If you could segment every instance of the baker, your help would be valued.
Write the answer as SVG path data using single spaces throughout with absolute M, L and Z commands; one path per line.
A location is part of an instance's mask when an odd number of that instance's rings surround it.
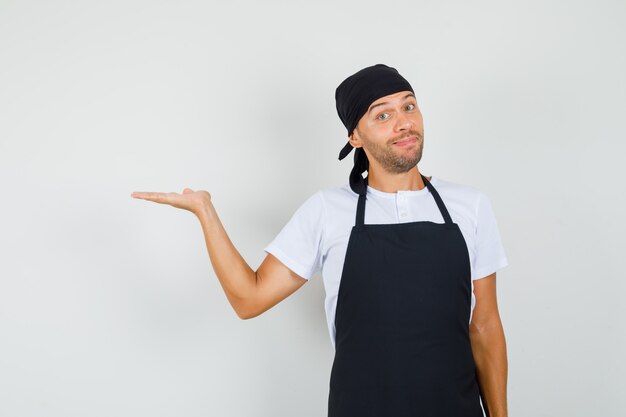
M 379 63 L 354 73 L 337 87 L 335 97 L 338 114 L 350 138 L 339 154 L 340 161 L 354 149 L 354 164 L 347 184 L 318 191 L 303 203 L 280 232 L 264 249 L 268 253 L 256 272 L 245 262 L 226 234 L 208 192 L 184 189 L 182 193 L 135 192 L 131 196 L 187 209 L 197 216 L 203 229 L 210 260 L 229 301 L 241 319 L 257 317 L 290 295 L 321 270 L 326 291 L 325 305 L 328 328 L 335 351 L 329 382 L 328 417 L 476 417 L 483 416 L 483 407 L 490 417 L 507 415 L 506 396 L 507 359 L 504 335 L 498 312 L 495 287 L 496 270 L 508 265 L 489 198 L 476 188 L 420 173 L 417 165 L 421 159 L 424 139 L 422 118 L 412 86 L 394 68 Z

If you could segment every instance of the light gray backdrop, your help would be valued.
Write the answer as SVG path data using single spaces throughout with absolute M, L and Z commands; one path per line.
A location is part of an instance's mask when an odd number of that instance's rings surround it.
M 185 187 L 209 190 L 231 240 L 255 270 L 264 258 L 263 249 L 307 197 L 321 188 L 346 183 L 352 160 L 336 160 L 347 136 L 335 111 L 334 89 L 346 76 L 379 62 L 396 67 L 414 86 L 425 122 L 425 145 L 421 172 L 481 188 L 492 200 L 510 265 L 498 273 L 498 294 L 509 354 L 509 407 L 511 416 L 624 416 L 625 362 L 624 184 L 626 69 L 626 6 L 620 1 L 425 2 L 421 1 L 282 2 L 122 1 L 0 1 L 0 416 L 255 416 L 325 417 L 333 353 L 324 318 L 321 274 L 262 316 L 242 322 L 231 308 L 210 265 L 199 222 L 190 212 L 129 197 L 132 191 L 181 191 Z

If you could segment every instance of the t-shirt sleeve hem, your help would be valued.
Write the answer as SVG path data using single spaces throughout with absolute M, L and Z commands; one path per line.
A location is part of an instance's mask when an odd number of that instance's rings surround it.
M 307 280 L 309 280 L 313 275 L 310 267 L 308 267 L 297 261 L 288 255 L 277 246 L 273 244 L 269 244 L 268 246 L 264 248 L 264 251 L 270 253 L 280 260 L 282 263 L 298 275 Z
M 487 277 L 498 270 L 508 266 L 508 261 L 506 257 L 504 257 L 499 259 L 499 261 L 485 267 L 480 268 L 474 271 L 472 275 L 472 280 L 475 280 Z

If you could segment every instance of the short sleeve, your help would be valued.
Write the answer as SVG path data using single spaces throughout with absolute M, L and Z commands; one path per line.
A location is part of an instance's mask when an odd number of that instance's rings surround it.
M 317 272 L 321 270 L 321 253 L 325 211 L 321 190 L 307 199 L 296 211 L 274 239 L 263 250 L 272 254 L 291 270 L 300 276 L 308 280 Z
M 505 252 L 501 239 L 495 215 L 490 200 L 485 194 L 481 192 L 478 201 L 476 211 L 475 250 L 474 264 L 472 270 L 472 280 L 483 278 L 508 265 L 508 261 Z

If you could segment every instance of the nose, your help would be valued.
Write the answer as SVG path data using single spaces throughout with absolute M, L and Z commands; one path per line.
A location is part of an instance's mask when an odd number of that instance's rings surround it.
M 399 115 L 396 120 L 396 129 L 399 130 L 409 130 L 413 128 L 413 124 L 414 124 L 413 120 L 409 116 L 402 112 L 399 113 Z

